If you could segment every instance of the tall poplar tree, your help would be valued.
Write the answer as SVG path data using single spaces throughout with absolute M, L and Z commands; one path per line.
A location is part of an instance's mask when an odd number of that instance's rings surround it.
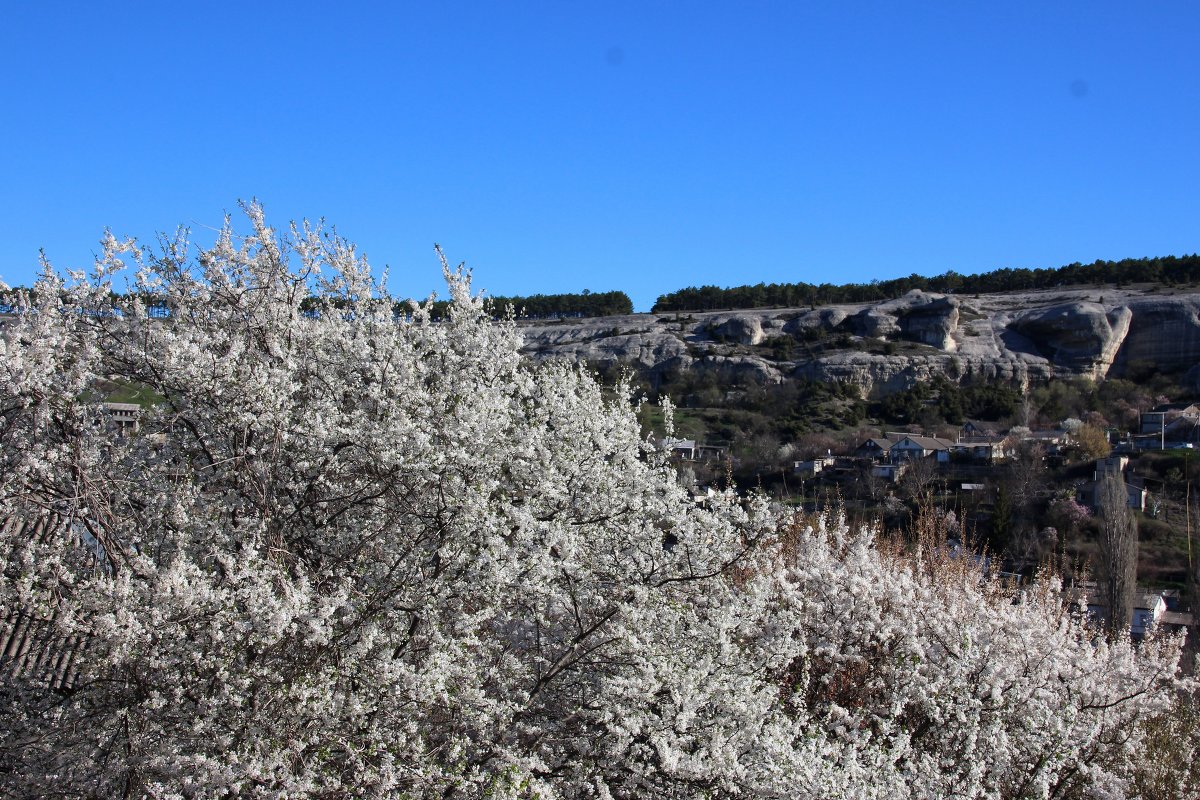
M 1107 608 L 1107 623 L 1112 634 L 1127 635 L 1131 627 L 1136 586 L 1138 539 L 1137 521 L 1129 507 L 1127 490 L 1123 475 L 1118 472 L 1109 472 L 1101 483 L 1099 511 L 1101 520 L 1098 557 L 1098 577 L 1104 602 Z

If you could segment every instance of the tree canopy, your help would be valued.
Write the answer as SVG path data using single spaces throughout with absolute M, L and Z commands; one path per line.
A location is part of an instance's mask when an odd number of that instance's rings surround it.
M 1200 281 L 1200 255 L 1177 256 L 1109 261 L 1099 260 L 1086 265 L 1077 262 L 1058 268 L 1004 268 L 972 275 L 962 275 L 951 270 L 939 276 L 927 277 L 915 274 L 891 280 L 844 284 L 777 283 L 735 286 L 727 288 L 712 286 L 690 287 L 659 296 L 652 312 L 735 309 L 765 307 L 791 307 L 874 302 L 897 298 L 913 290 L 943 293 L 974 294 L 1052 288 L 1057 286 L 1141 282 L 1176 284 L 1190 284 Z
M 666 459 L 642 435 L 628 387 L 602 387 L 581 367 L 523 362 L 515 323 L 494 320 L 462 271 L 445 267 L 451 306 L 439 322 L 419 303 L 402 319 L 349 243 L 303 225 L 279 234 L 250 206 L 250 234 L 237 238 L 228 224 L 213 247 L 195 254 L 179 239 L 154 258 L 110 236 L 92 277 L 44 275 L 35 297 L 19 292 L 0 335 L 0 540 L 5 557 L 0 593 L 8 649 L 0 658 L 0 794 L 9 797 L 206 797 L 813 798 L 1142 796 L 1143 746 L 1176 707 L 1179 639 L 1099 638 L 1049 577 L 1017 593 L 931 537 L 915 556 L 835 517 L 807 521 L 758 497 L 722 493 L 700 507 L 687 497 Z M 102 380 L 139 384 L 162 400 L 143 412 L 136 434 L 115 425 L 93 389 Z M 109 282 L 132 270 L 138 291 L 114 298 Z M 327 314 L 301 308 L 315 281 Z M 1170 791 L 1190 792 L 1187 772 L 1170 776 Z M 170 313 L 150 316 L 142 296 L 154 296 Z
M 628 315 L 633 313 L 632 301 L 624 291 L 614 291 L 594 293 L 586 290 L 580 293 L 552 294 L 536 294 L 528 296 L 490 296 L 486 298 L 486 305 L 495 317 L 505 316 L 510 309 L 521 319 L 546 319 Z M 453 301 L 439 300 L 429 304 L 428 311 L 433 318 L 440 318 L 448 314 Z M 407 313 L 408 303 L 396 303 L 398 313 Z M 313 298 L 312 303 L 314 307 L 320 302 L 318 298 Z

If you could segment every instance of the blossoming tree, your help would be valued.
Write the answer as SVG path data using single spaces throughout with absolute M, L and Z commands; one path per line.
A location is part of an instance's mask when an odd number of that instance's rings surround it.
M 523 362 L 515 324 L 494 320 L 463 271 L 446 268 L 451 313 L 436 321 L 421 304 L 401 317 L 352 244 L 304 224 L 280 234 L 250 205 L 251 234 L 238 238 L 228 224 L 213 247 L 194 253 L 182 235 L 152 256 L 110 236 L 91 276 L 45 274 L 0 331 L 0 545 L 5 555 L 0 601 L 9 649 L 0 656 L 0 792 L 6 796 L 137 797 L 999 797 L 1136 796 L 1135 771 L 1150 715 L 1170 714 L 1177 686 L 1178 641 L 1110 642 L 1086 627 L 1048 580 L 1017 596 L 961 560 L 905 554 L 833 518 L 808 526 L 759 498 L 723 495 L 697 507 L 640 432 L 628 386 L 603 387 L 577 366 Z M 156 395 L 131 436 L 106 417 L 101 390 L 116 383 L 142 387 Z M 113 277 L 131 273 L 132 291 L 113 295 Z

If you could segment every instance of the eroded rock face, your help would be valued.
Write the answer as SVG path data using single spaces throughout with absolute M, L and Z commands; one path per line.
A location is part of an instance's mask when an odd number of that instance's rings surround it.
M 1015 319 L 1008 327 L 1021 337 L 1011 337 L 1006 341 L 1017 353 L 1027 348 L 1058 366 L 1089 377 L 1105 377 L 1128 334 L 1133 314 L 1128 307 L 1122 306 L 1107 310 L 1097 302 L 1075 302 L 1032 311 Z
M 959 318 L 959 305 L 956 298 L 948 297 L 931 297 L 925 294 L 926 301 L 914 304 L 898 313 L 898 325 L 903 338 L 951 352 L 958 348 L 953 336 L 957 329 Z
M 1058 377 L 1125 377 L 1151 369 L 1189 375 L 1200 390 L 1200 293 L 1165 295 L 1106 287 L 976 296 L 965 304 L 956 297 L 915 292 L 884 303 L 834 306 L 814 309 L 770 309 L 663 315 L 637 315 L 524 325 L 527 353 L 536 359 L 561 358 L 598 364 L 623 363 L 645 372 L 662 374 L 692 369 L 713 373 L 730 384 L 798 379 L 853 382 L 868 396 L 892 392 L 941 375 L 960 381 L 990 380 L 1039 383 Z
M 720 322 L 714 322 L 710 329 L 710 336 L 717 341 L 730 341 L 749 346 L 760 345 L 765 338 L 762 322 L 760 318 L 753 316 L 739 316 L 731 317 Z
M 781 328 L 782 332 L 793 335 L 802 334 L 811 329 L 823 329 L 829 332 L 839 327 L 847 317 L 847 313 L 844 307 L 835 306 L 794 312 L 792 316 L 785 315 Z
M 949 357 L 944 355 L 912 356 L 887 356 L 856 353 L 838 355 L 798 364 L 792 374 L 793 378 L 827 382 L 841 381 L 858 385 L 866 397 L 879 396 L 906 389 L 920 383 L 930 382 L 940 375 L 959 382 L 990 381 L 1013 382 L 1021 384 L 1045 382 L 1054 376 L 1054 367 L 1043 360 L 1030 358 L 992 359 Z
M 722 383 L 741 384 L 749 382 L 768 384 L 779 382 L 784 378 L 775 366 L 763 359 L 750 356 L 729 356 L 711 355 L 693 363 L 692 368 L 699 371 L 716 375 Z
M 851 328 L 856 335 L 871 338 L 888 338 L 900 330 L 895 316 L 880 308 L 868 308 L 861 311 L 850 318 Z
M 959 318 L 959 301 L 954 297 L 930 294 L 914 290 L 901 298 L 866 307 L 850 318 L 851 327 L 857 335 L 870 338 L 895 339 L 916 342 L 952 352 L 957 348 L 952 334 L 957 330 Z
M 1195 294 L 1163 298 L 1144 298 L 1129 304 L 1131 315 L 1127 335 L 1115 359 L 1114 374 L 1120 376 L 1139 372 L 1148 366 L 1165 372 L 1194 369 L 1200 361 L 1200 297 Z
M 660 370 L 666 367 L 689 369 L 694 359 L 686 341 L 665 326 L 649 324 L 649 318 L 639 315 L 619 317 L 594 318 L 558 323 L 532 324 L 524 327 L 526 342 L 524 352 L 536 359 L 560 358 L 602 366 L 625 364 L 640 370 Z

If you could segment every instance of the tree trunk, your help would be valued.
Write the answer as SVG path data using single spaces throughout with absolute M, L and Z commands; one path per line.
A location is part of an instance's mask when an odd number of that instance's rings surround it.
M 1110 633 L 1114 636 L 1121 634 L 1128 635 L 1132 621 L 1137 561 L 1137 524 L 1129 505 L 1123 474 L 1111 473 L 1104 478 L 1101 487 L 1100 505 L 1101 525 L 1098 572 L 1099 589 L 1108 611 L 1107 622 Z

